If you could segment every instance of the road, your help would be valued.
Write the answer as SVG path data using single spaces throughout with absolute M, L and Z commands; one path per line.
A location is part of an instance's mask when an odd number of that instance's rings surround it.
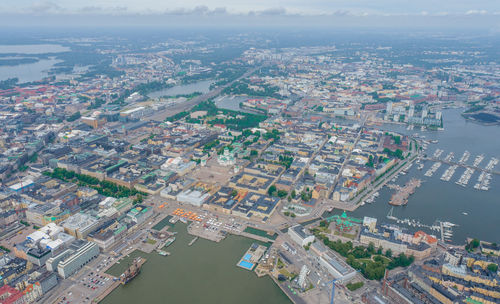
M 353 148 L 354 149 L 360 138 L 363 130 L 364 130 L 364 126 L 366 122 L 367 118 L 366 114 L 362 118 L 361 126 L 355 141 L 353 145 L 345 159 L 340 169 L 335 181 L 330 189 L 327 194 L 327 199 L 331 194 L 331 193 L 335 188 L 339 180 L 342 173 L 344 167 L 348 162 L 352 153 Z

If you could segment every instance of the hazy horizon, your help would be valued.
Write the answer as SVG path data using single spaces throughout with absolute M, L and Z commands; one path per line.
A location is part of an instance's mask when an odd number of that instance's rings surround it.
M 316 0 L 305 3 L 301 1 L 283 1 L 279 0 L 269 1 L 242 1 L 206 0 L 202 2 L 188 0 L 181 3 L 169 1 L 147 0 L 142 1 L 130 0 L 115 1 L 79 0 L 70 1 L 56 0 L 4 0 L 0 7 L 0 25 L 8 27 L 30 27 L 34 26 L 49 27 L 73 27 L 126 26 L 131 24 L 135 26 L 178 27 L 209 26 L 207 27 L 241 26 L 260 27 L 264 26 L 283 27 L 294 26 L 309 27 L 359 28 L 368 27 L 392 29 L 397 28 L 430 29 L 442 30 L 451 29 L 475 29 L 493 33 L 500 32 L 500 6 L 497 1 L 489 0 L 470 1 L 460 0 L 431 1 L 427 0 L 415 2 L 391 0 L 372 1 L 364 0 L 353 1 L 341 0 L 328 1 Z

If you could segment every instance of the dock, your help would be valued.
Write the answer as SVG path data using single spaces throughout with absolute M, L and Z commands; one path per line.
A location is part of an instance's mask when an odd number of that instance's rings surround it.
M 92 303 L 98 303 L 102 301 L 107 296 L 122 283 L 118 279 L 112 283 L 105 291 L 98 296 L 92 300 Z
M 114 290 L 120 285 L 122 284 L 121 276 L 117 278 L 105 274 L 106 276 L 111 278 L 114 280 L 112 284 L 105 290 L 99 295 L 92 300 L 92 303 L 98 303 L 100 302 Z M 137 260 L 137 264 L 136 267 L 141 268 L 143 264 L 148 260 L 142 257 L 141 258 Z
M 197 236 L 191 240 L 188 245 L 188 246 L 192 246 L 198 239 L 200 237 Z
M 265 246 L 257 244 L 258 243 L 253 243 L 243 256 L 236 265 L 237 266 L 242 268 L 248 270 L 252 271 L 266 251 L 267 249 Z
M 408 197 L 415 192 L 415 189 L 419 187 L 421 184 L 421 180 L 417 179 L 411 179 L 404 187 L 400 188 L 397 192 L 393 194 L 390 201 L 389 200 L 389 204 L 397 206 L 406 205 L 408 202 Z

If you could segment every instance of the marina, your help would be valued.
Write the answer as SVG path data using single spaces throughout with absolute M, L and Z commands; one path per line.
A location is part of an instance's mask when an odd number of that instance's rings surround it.
M 460 178 L 456 183 L 458 185 L 463 186 L 461 187 L 466 187 L 468 184 L 471 177 L 475 171 L 474 169 L 468 168 L 467 168 Z
M 432 177 L 434 173 L 438 170 L 441 165 L 441 163 L 439 162 L 435 162 L 437 163 L 434 163 L 430 169 L 428 169 L 424 175 L 427 177 Z
M 447 162 L 451 162 L 453 160 L 454 156 L 454 152 L 450 152 L 445 158 L 444 160 Z
M 440 220 L 439 224 L 440 224 L 441 237 L 441 241 L 446 242 L 451 242 L 453 235 L 453 227 L 457 225 L 446 221 L 441 222 Z
M 386 217 L 387 219 L 395 221 L 399 224 L 406 225 L 410 227 L 421 228 L 426 228 L 432 231 L 436 231 L 437 232 L 441 231 L 441 228 L 440 223 L 437 219 L 433 225 L 428 225 L 423 223 L 418 220 L 407 218 L 401 219 L 394 216 L 394 207 L 391 207 L 390 211 L 389 212 Z
M 459 164 L 467 164 L 465 163 L 469 160 L 470 156 L 471 155 L 469 151 L 465 150 L 464 154 L 462 156 L 459 161 Z
M 439 158 L 442 154 L 444 151 L 445 150 L 440 149 L 436 149 L 436 150 L 433 155 L 434 158 Z
M 480 175 L 479 175 L 477 183 L 474 185 L 474 189 L 479 190 L 485 191 L 489 190 L 489 188 L 491 180 L 492 177 L 490 173 L 483 172 L 482 171 Z
M 490 171 L 494 169 L 494 167 L 498 164 L 499 160 L 497 158 L 493 157 L 488 163 L 486 167 L 485 168 L 486 170 L 490 170 Z
M 443 181 L 450 181 L 450 180 L 454 174 L 458 166 L 454 165 L 452 166 L 450 166 L 443 174 L 440 179 Z
M 379 195 L 380 195 L 379 192 L 375 192 L 375 193 L 371 195 L 368 199 L 365 200 L 366 203 L 370 203 L 370 204 L 374 202 Z
M 492 175 L 495 174 L 500 175 L 499 171 L 493 171 L 499 160 L 495 157 L 492 157 L 488 163 L 484 168 L 478 166 L 485 158 L 484 154 L 477 155 L 474 160 L 472 165 L 468 165 L 467 162 L 472 154 L 466 149 L 458 162 L 453 162 L 454 152 L 449 152 L 443 161 L 435 156 L 440 155 L 445 151 L 441 149 L 437 149 L 429 160 L 435 161 L 432 167 L 426 171 L 425 176 L 428 177 L 432 177 L 434 173 L 438 170 L 441 164 L 447 164 L 451 166 L 441 175 L 440 181 L 450 181 L 456 170 L 460 167 L 466 168 L 459 180 L 454 183 L 463 187 L 466 187 L 475 171 L 481 172 L 474 186 L 474 189 L 479 190 L 486 191 L 490 189 L 490 183 L 492 179 Z M 419 169 L 423 167 L 421 164 Z
M 484 154 L 480 154 L 482 155 L 478 155 L 475 159 L 473 163 L 473 166 L 476 167 L 481 163 L 484 158 Z

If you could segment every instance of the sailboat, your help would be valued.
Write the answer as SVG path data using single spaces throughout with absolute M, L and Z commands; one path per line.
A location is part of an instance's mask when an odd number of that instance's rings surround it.
M 387 213 L 387 218 L 392 220 L 396 220 L 398 219 L 394 216 L 393 215 L 393 211 L 394 207 L 391 207 L 391 208 L 388 214 Z

